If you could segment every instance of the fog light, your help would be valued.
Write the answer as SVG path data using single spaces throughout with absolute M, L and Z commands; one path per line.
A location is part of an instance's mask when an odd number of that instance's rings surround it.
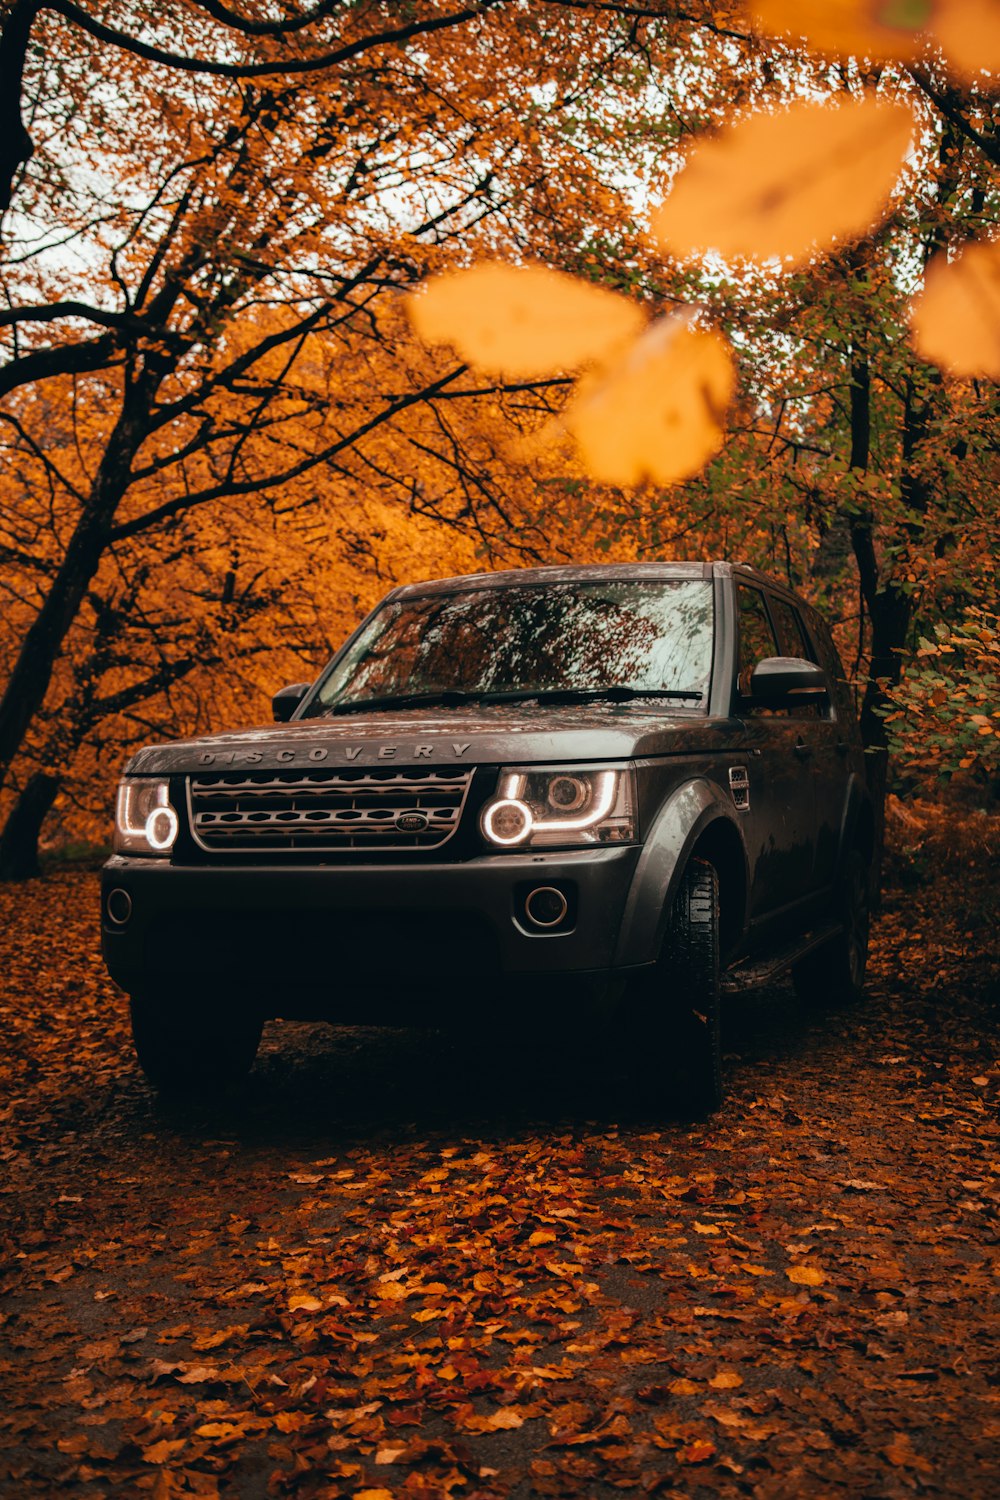
M 114 888 L 109 893 L 106 900 L 106 911 L 111 922 L 117 926 L 124 926 L 128 921 L 132 912 L 132 901 L 128 892 L 121 888 Z
M 525 899 L 525 911 L 528 918 L 534 926 L 546 929 L 558 926 L 566 917 L 568 910 L 568 903 L 565 895 L 557 887 L 544 886 L 533 889 Z

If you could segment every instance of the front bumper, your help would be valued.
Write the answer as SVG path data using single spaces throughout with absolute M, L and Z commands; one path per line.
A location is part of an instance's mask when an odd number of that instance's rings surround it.
M 550 990 L 560 978 L 607 977 L 627 970 L 613 967 L 622 919 L 640 852 L 636 845 L 560 852 L 487 855 L 454 864 L 187 866 L 158 860 L 115 856 L 105 865 L 102 883 L 103 952 L 112 977 L 129 993 L 154 985 L 222 985 L 249 993 L 272 1014 L 313 1014 L 359 1020 L 406 1010 L 412 995 L 423 1009 L 435 996 L 473 991 L 494 981 L 514 980 L 527 998 L 534 980 Z M 524 919 L 524 893 L 538 885 L 556 885 L 569 895 L 569 916 L 560 931 L 530 932 Z M 123 921 L 112 921 L 107 904 L 112 892 L 126 892 L 112 903 Z

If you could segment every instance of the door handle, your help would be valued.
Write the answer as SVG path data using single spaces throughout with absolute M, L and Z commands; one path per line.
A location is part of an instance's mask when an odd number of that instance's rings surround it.
M 812 756 L 812 748 L 803 739 L 799 738 L 793 747 L 795 756 L 804 761 Z

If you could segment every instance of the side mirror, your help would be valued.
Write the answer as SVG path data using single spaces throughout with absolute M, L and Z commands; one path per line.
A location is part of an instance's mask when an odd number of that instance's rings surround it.
M 815 703 L 825 701 L 829 695 L 829 686 L 826 674 L 818 665 L 801 658 L 787 657 L 771 657 L 759 661 L 750 677 L 750 696 L 755 702 L 768 707 L 787 707 L 799 702 Z
M 309 690 L 312 684 L 307 682 L 285 686 L 272 696 L 272 709 L 274 721 L 280 723 L 289 721 Z

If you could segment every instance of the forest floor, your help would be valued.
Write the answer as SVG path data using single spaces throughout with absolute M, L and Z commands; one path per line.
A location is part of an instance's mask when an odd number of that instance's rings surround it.
M 477 1057 L 428 1035 L 272 1024 L 247 1088 L 225 1106 L 169 1109 L 157 1103 L 131 1059 L 123 999 L 105 976 L 98 949 L 96 872 L 64 868 L 0 894 L 3 1104 L 0 1108 L 0 1493 L 14 1497 L 345 1497 L 704 1496 L 996 1497 L 1000 1491 L 1000 1341 L 990 1305 L 998 1197 L 997 822 L 969 817 L 962 831 L 926 810 L 908 832 L 877 926 L 866 1002 L 839 1012 L 804 1009 L 787 987 L 731 1006 L 726 1018 L 728 1101 L 704 1126 L 636 1119 L 597 1072 L 536 1056 Z

